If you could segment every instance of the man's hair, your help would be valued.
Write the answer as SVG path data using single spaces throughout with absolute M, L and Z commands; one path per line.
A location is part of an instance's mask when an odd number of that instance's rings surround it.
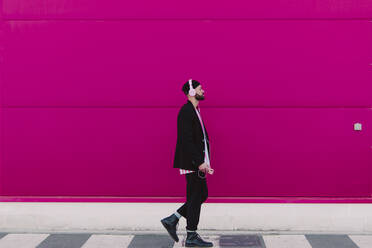
M 187 80 L 187 82 L 183 85 L 182 90 L 185 95 L 187 95 L 189 91 L 190 87 L 189 84 L 189 80 Z M 192 85 L 194 89 L 200 85 L 200 84 L 201 83 L 196 80 L 192 80 Z

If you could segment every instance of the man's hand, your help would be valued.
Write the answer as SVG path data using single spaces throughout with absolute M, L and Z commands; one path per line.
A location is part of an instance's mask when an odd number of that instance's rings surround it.
M 205 162 L 199 166 L 199 170 L 205 173 L 208 173 L 212 175 L 214 173 L 214 169 L 213 169 L 209 167 L 208 166 Z
M 198 167 L 200 171 L 205 172 L 203 173 L 207 173 L 209 168 L 208 167 L 206 163 L 205 162 Z

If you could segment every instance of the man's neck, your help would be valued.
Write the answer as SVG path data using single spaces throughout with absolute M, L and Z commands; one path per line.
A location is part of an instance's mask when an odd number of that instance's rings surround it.
M 197 99 L 193 98 L 189 98 L 189 102 L 190 100 L 191 102 L 196 109 L 199 103 L 199 101 Z

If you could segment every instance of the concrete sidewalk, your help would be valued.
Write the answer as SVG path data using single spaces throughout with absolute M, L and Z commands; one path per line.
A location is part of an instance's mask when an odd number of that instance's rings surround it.
M 258 232 L 273 232 L 283 234 L 306 233 L 337 233 L 360 234 L 372 234 L 372 204 L 338 204 L 307 204 L 231 203 L 204 203 L 202 207 L 198 230 L 221 231 L 232 231 L 237 230 Z M 1 202 L 0 207 L 0 231 L 5 232 L 62 232 L 66 231 L 75 232 L 90 232 L 141 231 L 164 231 L 159 219 L 168 216 L 181 206 L 181 203 L 109 203 L 53 202 Z M 180 218 L 179 230 L 185 230 L 186 218 Z

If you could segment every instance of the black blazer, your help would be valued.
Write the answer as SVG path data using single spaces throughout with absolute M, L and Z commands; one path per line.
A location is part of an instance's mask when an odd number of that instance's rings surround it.
M 195 109 L 191 101 L 187 100 L 187 103 L 184 104 L 179 111 L 177 119 L 177 141 L 173 167 L 197 171 L 199 166 L 204 162 L 205 151 L 204 148 L 204 139 L 202 127 L 198 117 Z M 206 129 L 204 125 L 207 141 L 207 145 L 209 158 L 210 158 L 209 137 Z

